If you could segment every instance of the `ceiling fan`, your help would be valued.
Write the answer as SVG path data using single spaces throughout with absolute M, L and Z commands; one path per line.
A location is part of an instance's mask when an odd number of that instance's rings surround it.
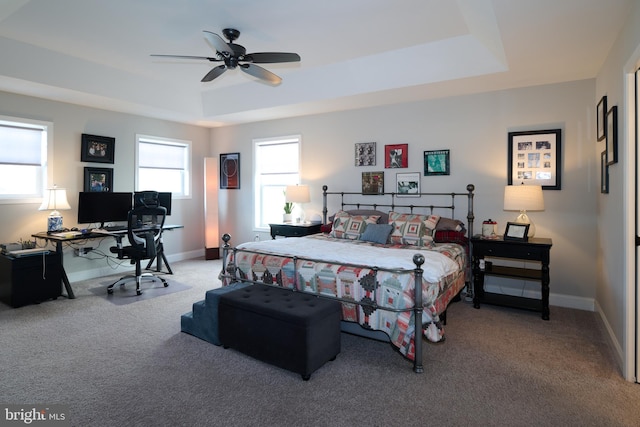
M 225 42 L 219 35 L 209 31 L 204 31 L 205 39 L 216 52 L 216 57 L 173 55 L 163 55 L 153 54 L 150 56 L 159 57 L 164 57 L 188 59 L 204 59 L 213 62 L 223 62 L 223 64 L 217 66 L 212 69 L 202 78 L 201 82 L 208 82 L 218 77 L 229 69 L 234 69 L 238 67 L 243 71 L 251 75 L 274 85 L 281 83 L 282 79 L 275 74 L 255 64 L 274 63 L 296 62 L 300 61 L 300 56 L 295 53 L 273 52 L 263 52 L 246 54 L 246 48 L 233 42 L 240 36 L 240 31 L 231 28 L 223 29 L 222 33 L 229 42 Z

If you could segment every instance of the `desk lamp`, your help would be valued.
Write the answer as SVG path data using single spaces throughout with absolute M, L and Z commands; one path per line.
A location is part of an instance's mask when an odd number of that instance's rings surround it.
M 530 220 L 526 211 L 540 211 L 544 210 L 544 201 L 542 189 L 541 185 L 522 185 L 509 185 L 505 187 L 504 198 L 504 211 L 519 211 L 520 213 L 514 222 L 524 224 L 529 224 L 528 236 L 532 238 L 535 234 L 535 226 Z
M 54 187 L 47 190 L 43 198 L 43 201 L 38 210 L 53 210 L 48 217 L 47 232 L 54 232 L 62 230 L 63 226 L 63 218 L 57 209 L 64 210 L 69 210 L 71 208 L 67 200 L 66 189 L 62 188 L 57 188 L 54 184 Z
M 295 185 L 291 186 L 287 186 L 285 192 L 285 198 L 286 202 L 296 203 L 301 204 L 310 202 L 310 193 L 308 185 Z M 301 215 L 304 219 L 304 213 L 301 209 Z M 295 222 L 300 222 L 300 217 L 299 219 Z

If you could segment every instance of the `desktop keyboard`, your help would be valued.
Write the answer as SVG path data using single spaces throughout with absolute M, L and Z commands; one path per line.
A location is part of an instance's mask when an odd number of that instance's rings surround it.
M 106 226 L 102 229 L 109 232 L 122 231 L 127 230 L 128 227 L 123 225 L 115 225 L 111 226 Z

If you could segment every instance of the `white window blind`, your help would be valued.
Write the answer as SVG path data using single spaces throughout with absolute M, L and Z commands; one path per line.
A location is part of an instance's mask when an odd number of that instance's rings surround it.
M 163 192 L 171 192 L 173 196 L 183 197 L 190 196 L 191 166 L 190 141 L 184 141 L 166 138 L 141 135 L 137 135 L 136 151 L 137 155 L 136 174 L 136 191 L 153 190 Z
M 282 222 L 283 208 L 285 200 L 284 191 L 287 185 L 292 185 L 300 183 L 300 136 L 290 136 L 286 137 L 254 140 L 254 176 L 255 182 L 254 205 L 254 227 L 258 230 L 269 230 L 268 224 Z
M 40 201 L 47 184 L 48 159 L 51 151 L 51 145 L 52 123 L 0 116 L 0 202 L 9 203 L 35 203 Z

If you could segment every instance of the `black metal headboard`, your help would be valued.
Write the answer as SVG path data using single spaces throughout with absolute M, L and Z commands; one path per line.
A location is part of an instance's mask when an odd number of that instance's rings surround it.
M 408 211 L 408 213 L 423 213 L 436 214 L 455 219 L 456 205 L 456 198 L 464 197 L 467 201 L 466 229 L 469 237 L 473 236 L 473 223 L 475 218 L 473 204 L 475 186 L 469 183 L 466 188 L 467 192 L 438 192 L 414 193 L 409 196 L 397 193 L 382 193 L 374 195 L 368 195 L 357 192 L 329 192 L 327 184 L 323 186 L 323 223 L 327 224 L 328 202 L 329 195 L 339 197 L 339 203 L 342 210 L 357 209 L 367 209 L 380 210 L 386 208 L 391 211 Z M 448 215 L 441 214 L 444 210 Z

